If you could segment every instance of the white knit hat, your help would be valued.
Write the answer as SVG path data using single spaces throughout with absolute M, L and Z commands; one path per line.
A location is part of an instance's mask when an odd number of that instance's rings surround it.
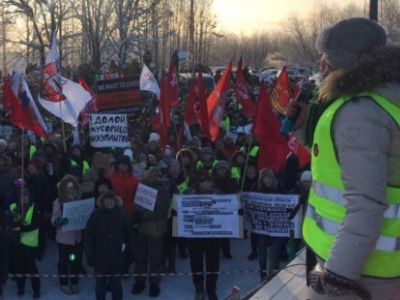
M 158 133 L 154 132 L 152 132 L 149 137 L 148 143 L 153 142 L 159 143 L 160 139 L 160 135 Z
M 307 170 L 305 171 L 301 174 L 300 181 L 302 182 L 306 181 L 311 182 L 312 180 L 312 176 L 310 171 Z

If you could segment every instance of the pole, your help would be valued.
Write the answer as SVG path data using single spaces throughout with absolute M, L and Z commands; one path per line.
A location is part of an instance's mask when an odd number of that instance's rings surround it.
M 246 175 L 248 164 L 250 154 L 253 143 L 253 139 L 252 139 L 247 150 L 246 159 L 243 175 L 240 192 L 243 192 L 245 182 L 246 178 Z
M 195 55 L 194 36 L 194 29 L 195 25 L 194 24 L 194 0 L 191 0 L 190 3 L 190 38 L 190 51 L 192 55 L 192 70 L 194 70 L 195 64 Z
M 3 56 L 3 76 L 5 76 L 7 75 L 7 71 L 6 52 L 6 39 L 7 41 L 6 32 L 6 23 L 7 21 L 5 17 L 5 1 L 2 1 L 2 10 L 1 14 L 2 18 L 2 38 L 3 50 L 2 48 Z
M 24 129 L 21 129 L 21 180 L 22 178 L 21 185 L 20 199 L 21 213 L 21 220 L 25 219 L 24 218 L 24 206 L 23 202 L 24 188 L 24 146 L 25 148 L 24 141 Z
M 59 120 L 61 120 L 62 134 L 63 148 L 65 154 L 67 152 L 66 145 L 65 127 L 63 119 L 62 118 Z M 60 103 L 62 103 L 60 100 L 59 104 L 60 102 L 59 108 L 60 106 L 60 117 L 63 117 L 62 116 L 62 104 Z
M 377 22 L 378 22 L 378 0 L 370 0 L 369 19 L 373 20 Z

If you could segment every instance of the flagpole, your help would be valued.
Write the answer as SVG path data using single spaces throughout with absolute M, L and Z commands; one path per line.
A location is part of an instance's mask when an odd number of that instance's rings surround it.
M 253 143 L 253 137 L 251 141 L 249 144 L 249 148 L 247 149 L 247 153 L 246 158 L 244 170 L 243 177 L 242 179 L 240 192 L 243 192 L 245 182 L 246 178 L 246 174 L 248 165 L 249 159 L 250 154 Z
M 23 203 L 24 185 L 24 129 L 21 129 L 21 180 L 21 189 L 20 196 L 21 214 L 21 220 L 25 219 L 24 218 L 24 210 Z
M 62 130 L 62 134 L 63 148 L 65 154 L 67 152 L 66 145 L 65 127 L 64 122 L 62 118 L 62 103 L 60 100 L 59 104 L 60 102 L 60 117 Z

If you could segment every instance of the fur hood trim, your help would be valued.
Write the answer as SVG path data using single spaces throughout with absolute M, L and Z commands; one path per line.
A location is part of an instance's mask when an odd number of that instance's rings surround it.
M 329 102 L 342 96 L 349 95 L 355 95 L 362 92 L 375 90 L 391 83 L 400 82 L 400 47 L 389 47 L 377 50 L 364 56 L 354 68 L 348 70 L 340 69 L 333 72 L 324 79 L 319 89 L 318 96 L 320 102 Z

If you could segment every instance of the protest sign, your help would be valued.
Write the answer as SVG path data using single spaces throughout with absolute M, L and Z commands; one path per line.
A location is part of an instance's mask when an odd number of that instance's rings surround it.
M 99 111 L 106 111 L 111 110 L 131 107 L 141 105 L 141 100 L 139 88 L 139 78 L 131 77 L 121 78 L 106 80 L 97 81 L 96 93 L 96 106 Z
M 76 230 L 81 230 L 85 228 L 88 220 L 93 211 L 95 207 L 95 198 L 90 198 L 88 199 L 69 202 L 64 203 L 63 208 L 63 218 L 68 218 L 68 223 L 62 227 L 62 231 L 65 232 Z
M 245 218 L 245 228 L 256 233 L 278 237 L 289 237 L 292 230 L 295 238 L 300 238 L 300 218 L 298 214 L 291 220 L 287 219 L 292 211 L 299 202 L 299 195 L 293 195 L 267 194 L 259 193 L 242 193 L 241 197 L 244 208 Z
M 140 183 L 138 186 L 134 201 L 135 204 L 144 208 L 153 212 L 156 204 L 158 191 L 156 189 L 152 188 Z
M 128 127 L 127 116 L 124 114 L 89 114 L 90 134 L 90 141 L 92 146 L 97 148 L 110 147 L 129 147 L 130 143 L 128 139 Z
M 240 238 L 243 236 L 242 219 L 239 214 L 240 204 L 239 198 L 237 194 L 227 195 L 216 195 L 175 195 L 174 199 L 176 206 L 177 216 L 174 220 L 174 236 L 192 238 Z

